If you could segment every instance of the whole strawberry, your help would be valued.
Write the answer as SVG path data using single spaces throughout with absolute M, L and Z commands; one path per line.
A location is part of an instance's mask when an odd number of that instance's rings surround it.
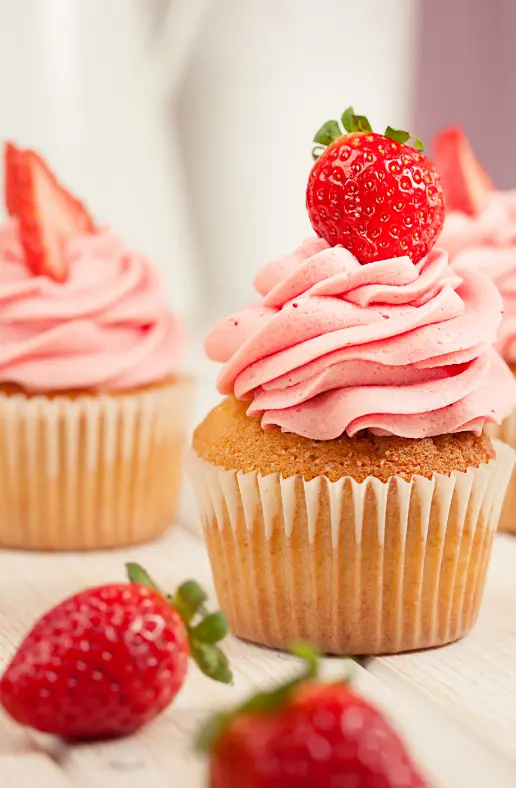
M 314 231 L 332 246 L 341 245 L 350 250 L 362 264 L 407 254 L 415 264 L 425 257 L 436 242 L 444 222 L 444 208 L 442 188 L 434 164 L 422 154 L 423 145 L 419 139 L 414 139 L 414 147 L 404 144 L 412 138 L 409 133 L 388 127 L 384 134 L 373 133 L 367 118 L 356 115 L 351 107 L 342 114 L 343 133 L 337 121 L 330 121 L 321 128 L 313 140 L 318 144 L 314 150 L 315 163 L 310 173 L 307 191 L 307 208 Z
M 220 715 L 201 734 L 198 745 L 210 753 L 210 788 L 342 788 L 425 788 L 427 784 L 408 755 L 403 743 L 379 711 L 355 693 L 344 683 L 326 684 L 316 681 L 317 661 L 313 654 L 302 649 L 309 668 L 302 677 L 273 692 L 261 694 L 253 698 L 232 714 Z
M 128 564 L 129 579 L 136 582 L 112 584 L 86 590 L 64 601 L 41 618 L 26 637 L 0 681 L 0 702 L 13 719 L 24 725 L 66 738 L 85 739 L 111 737 L 129 734 L 149 722 L 170 704 L 183 684 L 187 672 L 188 657 L 192 656 L 203 671 L 213 679 L 228 683 L 232 677 L 224 653 L 214 644 L 225 636 L 228 628 L 222 613 L 207 614 L 203 606 L 206 596 L 195 580 L 183 584 L 173 598 L 165 597 L 141 567 Z

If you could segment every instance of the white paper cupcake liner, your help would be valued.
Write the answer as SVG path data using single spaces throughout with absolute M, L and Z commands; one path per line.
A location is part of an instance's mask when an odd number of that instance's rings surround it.
M 278 474 L 241 473 L 213 466 L 191 451 L 188 456 L 189 471 L 199 507 L 219 601 L 236 635 L 270 646 L 284 648 L 303 638 L 329 653 L 358 654 L 392 653 L 442 644 L 461 637 L 472 627 L 478 613 L 492 542 L 507 484 L 514 464 L 514 450 L 496 442 L 496 457 L 487 464 L 448 476 L 437 474 L 431 479 L 415 475 L 409 483 L 396 476 L 384 484 L 372 476 L 359 484 L 350 476 L 333 483 L 323 476 L 305 482 L 301 476 L 283 478 Z
M 130 544 L 154 538 L 172 523 L 179 490 L 180 466 L 193 396 L 193 382 L 186 379 L 138 392 L 115 395 L 63 396 L 50 397 L 0 394 L 0 546 L 30 549 L 89 549 Z
M 499 530 L 516 533 L 516 471 L 514 471 L 509 482 L 499 522 Z M 504 442 L 513 448 L 516 448 L 516 407 L 511 414 L 503 421 L 501 425 L 492 424 L 486 425 L 485 431 L 492 439 L 496 439 Z

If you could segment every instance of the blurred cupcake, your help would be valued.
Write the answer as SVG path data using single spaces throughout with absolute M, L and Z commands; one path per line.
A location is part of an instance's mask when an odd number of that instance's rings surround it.
M 459 128 L 453 127 L 444 130 L 436 136 L 434 146 L 436 163 L 441 175 L 448 211 L 439 244 L 449 252 L 452 264 L 458 270 L 478 271 L 488 276 L 497 286 L 502 296 L 504 313 L 496 347 L 516 376 L 516 191 L 496 191 L 476 158 L 467 139 Z M 500 519 L 499 529 L 516 533 L 516 473 L 511 480 Z M 500 425 L 488 424 L 486 430 L 490 436 L 501 439 L 516 448 L 516 409 Z
M 0 546 L 46 550 L 103 548 L 136 543 L 159 535 L 172 523 L 179 489 L 180 463 L 192 393 L 192 382 L 178 373 L 183 336 L 178 319 L 169 311 L 156 267 L 146 258 L 134 252 L 108 230 L 96 230 L 86 209 L 62 188 L 36 152 L 6 146 L 6 204 L 11 217 L 0 230 Z
M 516 402 L 516 384 L 508 368 L 492 348 L 501 319 L 501 299 L 495 287 L 483 275 L 468 271 L 460 276 L 450 269 L 446 252 L 431 248 L 441 228 L 443 216 L 441 187 L 435 169 L 419 150 L 404 144 L 411 135 L 389 128 L 385 135 L 373 134 L 365 119 L 348 110 L 343 117 L 345 137 L 334 120 L 315 136 L 321 150 L 308 182 L 307 203 L 312 224 L 320 237 L 306 240 L 295 252 L 266 266 L 254 280 L 261 300 L 217 325 L 206 341 L 207 356 L 224 364 L 217 386 L 227 397 L 195 431 L 190 464 L 218 596 L 237 636 L 278 648 L 304 638 L 330 653 L 390 653 L 442 644 L 467 634 L 477 616 L 494 533 L 515 453 L 482 433 L 485 422 L 504 419 Z

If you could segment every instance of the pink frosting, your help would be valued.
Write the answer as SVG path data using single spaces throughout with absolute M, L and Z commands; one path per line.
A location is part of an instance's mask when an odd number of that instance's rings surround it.
M 26 265 L 15 220 L 0 226 L 0 382 L 16 383 L 31 391 L 43 391 L 82 388 L 105 391 L 115 391 L 149 384 L 165 378 L 176 370 L 182 344 L 182 331 L 178 320 L 167 308 L 157 268 L 144 257 L 131 251 L 109 231 L 79 237 L 70 242 L 67 252 L 71 275 L 65 284 L 58 284 L 46 277 L 32 275 Z
M 438 243 L 450 253 L 453 266 L 460 270 L 480 271 L 490 277 L 497 286 L 503 298 L 504 312 L 497 348 L 508 362 L 516 365 L 516 191 L 495 192 L 491 195 L 484 211 L 477 218 L 458 212 L 451 212 L 448 216 Z
M 486 421 L 499 421 L 510 412 L 516 400 L 516 381 L 492 346 L 501 320 L 502 302 L 495 286 L 482 275 L 470 270 L 459 274 L 450 268 L 446 252 L 435 249 L 415 267 L 407 256 L 361 265 L 344 247 L 331 248 L 321 239 L 308 239 L 293 253 L 267 265 L 256 277 L 255 286 L 262 299 L 219 323 L 206 340 L 207 356 L 224 364 L 217 384 L 221 393 L 252 400 L 247 413 L 261 415 L 263 428 L 277 424 L 282 430 L 319 440 L 333 439 L 344 433 L 352 436 L 365 428 L 378 435 L 394 435 L 416 438 L 469 430 L 479 435 Z

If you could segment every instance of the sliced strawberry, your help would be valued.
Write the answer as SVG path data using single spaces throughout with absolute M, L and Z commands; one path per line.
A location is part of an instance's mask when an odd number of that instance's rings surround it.
M 485 206 L 490 192 L 494 189 L 493 183 L 475 155 L 468 139 L 460 127 L 450 127 L 443 130 L 435 136 L 433 148 L 434 162 L 440 175 L 445 195 L 448 210 L 456 210 L 474 216 L 479 214 Z
M 7 142 L 4 149 L 4 184 L 5 202 L 9 215 L 16 216 L 18 209 L 18 205 L 17 198 L 19 193 L 19 189 L 17 183 L 19 164 L 19 160 L 21 152 L 13 143 Z
M 21 150 L 8 143 L 5 150 L 6 172 L 6 202 L 9 213 L 19 219 L 20 234 L 28 266 L 34 274 L 48 276 L 58 282 L 65 282 L 68 276 L 68 267 L 66 255 L 66 244 L 69 239 L 80 234 L 95 232 L 94 222 L 84 206 L 61 185 L 40 156 L 32 150 Z

